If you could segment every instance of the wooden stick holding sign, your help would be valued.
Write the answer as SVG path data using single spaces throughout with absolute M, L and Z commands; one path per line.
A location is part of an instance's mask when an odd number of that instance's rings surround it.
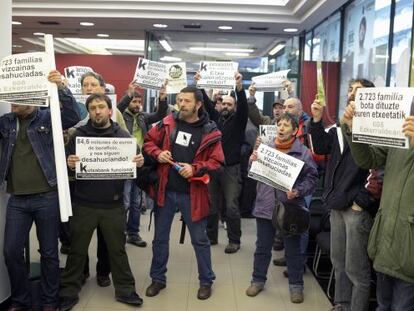
M 54 151 L 56 171 L 59 200 L 61 222 L 67 222 L 72 214 L 72 210 L 69 187 L 64 146 L 62 125 L 61 118 L 60 104 L 58 96 L 57 85 L 53 83 L 50 83 L 50 107 L 52 130 L 54 146 Z M 55 69 L 55 61 L 53 40 L 53 36 L 46 34 L 44 37 L 46 54 L 47 52 L 50 56 L 51 62 L 51 70 Z

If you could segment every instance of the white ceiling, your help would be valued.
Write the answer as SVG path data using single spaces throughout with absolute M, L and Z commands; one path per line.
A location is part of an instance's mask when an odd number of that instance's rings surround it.
M 214 0 L 197 1 L 185 0 L 155 0 L 151 1 L 137 0 L 39 0 L 13 0 L 13 20 L 22 22 L 22 25 L 13 25 L 13 52 L 20 52 L 39 49 L 42 41 L 32 33 L 37 32 L 51 33 L 56 38 L 95 38 L 98 33 L 109 34 L 111 39 L 145 40 L 145 31 L 156 31 L 152 24 L 158 23 L 167 24 L 169 34 L 172 30 L 182 42 L 190 42 L 184 36 L 196 36 L 198 42 L 208 41 L 213 36 L 228 38 L 230 33 L 237 40 L 236 34 L 252 35 L 251 39 L 256 47 L 255 55 L 264 54 L 277 42 L 285 40 L 293 35 L 285 33 L 283 29 L 288 27 L 298 28 L 297 34 L 312 27 L 325 18 L 348 0 L 224 0 L 220 1 Z M 55 45 L 57 51 L 63 53 L 86 53 L 91 52 L 60 39 Z M 141 54 L 143 52 L 119 50 L 114 49 L 111 53 L 116 54 Z M 78 25 L 82 21 L 94 22 L 94 27 L 86 27 Z M 217 27 L 221 25 L 233 26 L 232 30 L 220 31 Z M 200 29 L 186 29 L 183 25 L 200 25 Z M 42 24 L 38 22 L 55 22 L 59 24 Z M 170 44 L 178 46 L 178 42 L 173 40 Z M 267 28 L 264 30 L 256 30 L 251 28 Z M 234 45 L 238 42 L 233 40 L 229 45 Z M 26 37 L 29 41 L 21 40 Z

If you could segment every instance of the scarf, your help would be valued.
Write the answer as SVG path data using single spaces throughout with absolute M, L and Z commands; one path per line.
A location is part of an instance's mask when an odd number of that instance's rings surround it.
M 284 153 L 287 153 L 291 148 L 296 138 L 294 137 L 293 136 L 290 140 L 283 142 L 281 142 L 278 137 L 277 137 L 274 142 L 275 142 L 276 148 L 279 152 L 280 151 Z

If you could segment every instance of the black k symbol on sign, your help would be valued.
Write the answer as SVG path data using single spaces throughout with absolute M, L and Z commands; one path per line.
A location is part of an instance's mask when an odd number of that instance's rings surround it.
M 207 71 L 207 64 L 204 64 L 204 62 L 201 62 L 200 67 L 200 71 Z
M 148 64 L 144 62 L 143 59 L 141 59 L 139 60 L 138 69 L 141 69 L 146 70 L 145 66 Z
M 67 68 L 65 69 L 66 77 L 69 78 L 75 78 L 74 74 L 74 70 L 70 70 Z
M 88 167 L 82 163 L 80 163 L 80 170 L 81 172 L 85 172 L 86 173 L 87 172 L 86 168 Z
M 261 131 L 260 136 L 266 136 L 266 132 L 265 128 L 262 128 Z

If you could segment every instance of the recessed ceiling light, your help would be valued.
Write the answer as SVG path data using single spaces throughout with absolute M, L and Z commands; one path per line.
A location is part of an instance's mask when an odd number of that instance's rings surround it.
M 98 36 L 96 37 L 100 37 L 105 38 L 109 37 L 109 34 L 105 34 L 101 33 L 96 35 Z
M 230 30 L 234 28 L 232 26 L 228 26 L 222 25 L 224 26 L 218 26 L 218 29 L 223 30 Z
M 169 26 L 165 24 L 153 24 L 153 27 L 158 28 L 166 28 Z
M 33 35 L 37 36 L 41 36 L 45 35 L 45 33 L 41 32 L 34 32 Z
M 22 23 L 23 22 L 16 21 L 12 21 L 12 25 L 21 25 Z
M 296 32 L 299 30 L 296 28 L 286 28 L 285 27 L 284 32 Z
M 91 22 L 80 22 L 80 25 L 83 26 L 87 26 L 88 27 L 96 25 L 95 24 Z

